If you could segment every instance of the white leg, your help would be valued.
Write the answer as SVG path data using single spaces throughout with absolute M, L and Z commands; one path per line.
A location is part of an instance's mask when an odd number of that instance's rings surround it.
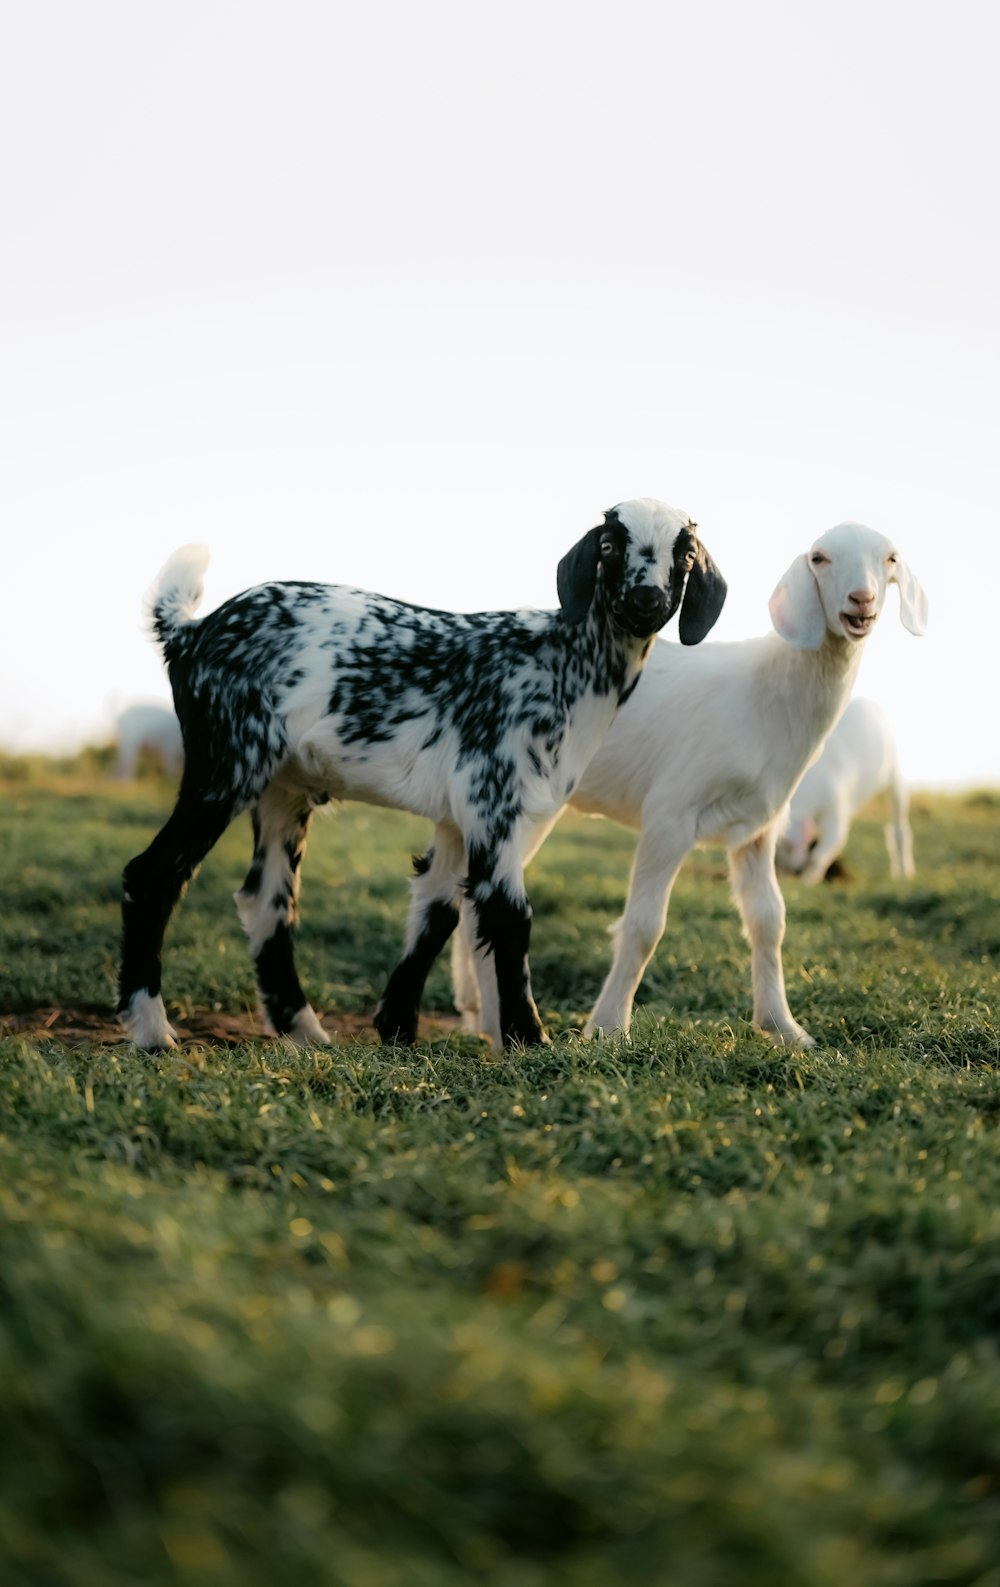
M 479 981 L 479 967 L 475 950 L 475 927 L 474 910 L 467 899 L 463 899 L 460 910 L 460 923 L 452 938 L 451 965 L 454 1003 L 462 1018 L 462 1028 L 471 1034 L 479 1034 L 481 1030 L 481 999 Z
M 801 872 L 801 879 L 808 884 L 816 884 L 823 881 L 829 867 L 845 847 L 849 832 L 850 822 L 848 812 L 838 808 L 825 814 L 821 824 L 820 834 L 815 847 L 810 851 L 808 860 Z
M 781 953 L 785 924 L 785 909 L 774 866 L 775 831 L 773 826 L 745 845 L 729 852 L 730 869 L 735 897 L 742 918 L 744 934 L 750 944 L 754 1023 L 776 1042 L 794 1046 L 814 1046 L 814 1040 L 792 1015 L 786 999 Z
M 488 950 L 477 946 L 475 952 L 480 998 L 480 1032 L 498 1051 L 504 1047 L 500 1012 L 500 999 L 494 960 Z M 475 914 L 470 917 L 470 925 L 475 943 Z
M 453 994 L 456 1007 L 462 1016 L 463 1029 L 469 1033 L 482 1036 L 498 1049 L 503 1046 L 496 976 L 492 955 L 487 949 L 478 945 L 478 932 L 475 907 L 466 897 L 461 903 L 459 928 L 454 934 L 452 945 Z
M 634 998 L 646 967 L 663 933 L 672 885 L 683 860 L 693 845 L 693 833 L 672 823 L 668 826 L 646 827 L 641 834 L 633 863 L 629 893 L 624 914 L 613 929 L 615 945 L 612 966 L 583 1033 L 589 1037 L 599 1033 L 629 1032 Z
M 890 820 L 885 829 L 885 833 L 890 862 L 890 871 L 893 878 L 912 878 L 915 874 L 912 844 L 912 834 L 908 815 L 909 801 L 907 788 L 897 776 L 889 787 L 890 809 Z

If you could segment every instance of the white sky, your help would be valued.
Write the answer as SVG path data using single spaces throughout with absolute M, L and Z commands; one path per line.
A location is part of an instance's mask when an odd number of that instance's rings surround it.
M 271 576 L 347 581 L 442 607 L 554 606 L 557 558 L 617 500 L 652 494 L 691 512 L 731 586 L 717 638 L 764 632 L 767 595 L 792 557 L 833 522 L 855 517 L 894 537 L 931 597 L 931 631 L 917 642 L 893 618 L 870 640 L 858 688 L 889 708 L 910 778 L 920 784 L 1000 782 L 996 656 L 1000 226 L 996 8 L 966 0 L 615 4 L 210 0 L 39 0 L 3 9 L 0 59 L 0 744 L 51 748 L 106 733 L 115 704 L 167 694 L 157 655 L 141 630 L 141 594 L 177 544 L 205 539 L 213 551 L 206 606 Z

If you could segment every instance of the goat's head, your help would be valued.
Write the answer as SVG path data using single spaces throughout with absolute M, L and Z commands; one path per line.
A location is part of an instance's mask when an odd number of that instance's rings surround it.
M 798 875 L 805 867 L 811 852 L 817 845 L 819 838 L 819 830 L 812 819 L 800 817 L 789 817 L 787 825 L 779 835 L 776 847 L 776 862 L 779 868 Z
M 802 649 L 818 649 L 827 633 L 855 642 L 867 637 L 882 611 L 888 586 L 894 583 L 899 587 L 901 620 L 906 629 L 917 636 L 924 633 L 927 620 L 927 597 L 888 537 L 856 523 L 843 523 L 818 538 L 808 552 L 796 558 L 772 594 L 769 605 L 773 625 L 781 637 Z
M 696 644 L 710 631 L 723 607 L 727 586 L 717 566 L 698 538 L 695 524 L 684 514 L 655 500 L 643 498 L 617 505 L 606 513 L 604 524 L 589 531 L 559 562 L 557 584 L 563 617 L 569 623 L 580 623 L 589 611 L 598 589 L 603 591 L 614 622 L 630 636 L 645 639 L 658 632 L 680 606 L 679 633 L 682 644 Z

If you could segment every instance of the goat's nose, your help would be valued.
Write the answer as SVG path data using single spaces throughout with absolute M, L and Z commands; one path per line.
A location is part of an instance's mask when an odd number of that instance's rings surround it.
M 874 603 L 875 597 L 875 592 L 867 588 L 857 588 L 849 593 L 848 600 L 855 605 L 862 608 Z
M 664 599 L 662 592 L 654 586 L 647 585 L 637 587 L 630 592 L 629 598 L 633 608 L 644 614 L 651 614 L 658 610 Z

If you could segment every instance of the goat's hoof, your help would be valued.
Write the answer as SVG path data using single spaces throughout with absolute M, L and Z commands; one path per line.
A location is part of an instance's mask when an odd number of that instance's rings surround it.
M 801 1026 L 795 1024 L 789 1027 L 780 1029 L 761 1027 L 763 1035 L 775 1045 L 801 1049 L 811 1048 L 817 1045 L 815 1039 Z
M 128 1039 L 142 1051 L 152 1053 L 165 1052 L 179 1047 L 175 1032 L 171 1029 L 154 1038 L 141 1040 L 130 1034 Z
M 503 1042 L 505 1049 L 546 1045 L 551 1044 L 548 1034 L 540 1024 L 535 1025 L 525 1022 L 510 1026 L 504 1031 Z
M 582 1032 L 584 1039 L 599 1039 L 628 1038 L 631 1024 L 631 1016 L 624 1018 L 619 1018 L 613 1015 L 605 1018 L 593 1015 L 586 1022 Z
M 162 998 L 159 994 L 154 996 L 143 990 L 134 993 L 126 1005 L 118 1010 L 118 1016 L 131 1042 L 145 1051 L 159 1051 L 174 1048 L 177 1044 L 176 1033 L 167 1020 Z
M 331 1039 L 324 1029 L 312 1008 L 307 1004 L 296 1013 L 284 1038 L 290 1041 L 297 1047 L 304 1047 L 312 1045 L 329 1045 Z
M 416 1041 L 418 1019 L 416 1011 L 396 1012 L 380 1001 L 373 1017 L 373 1025 L 382 1042 L 388 1045 L 393 1044 L 411 1046 Z

